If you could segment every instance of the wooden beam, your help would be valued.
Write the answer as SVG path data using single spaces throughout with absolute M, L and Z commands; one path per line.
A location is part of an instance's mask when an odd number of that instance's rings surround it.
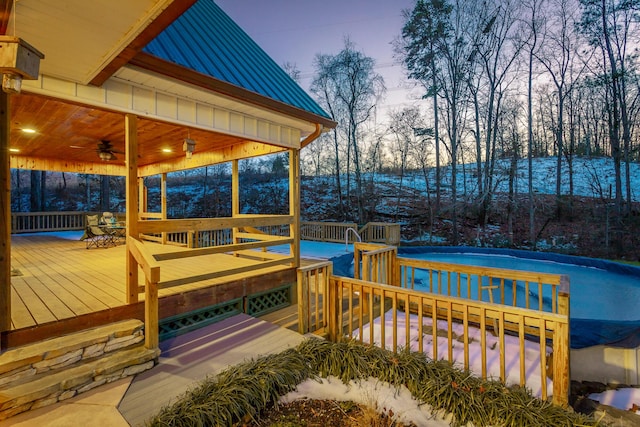
M 232 203 L 231 207 L 232 211 L 232 217 L 237 216 L 240 212 L 239 186 L 239 167 L 238 160 L 232 160 Z
M 15 169 L 32 170 L 43 170 L 48 171 L 103 175 L 116 176 L 126 176 L 126 166 L 105 162 L 75 162 L 62 159 L 28 157 L 15 155 L 10 155 L 10 167 Z
M 126 214 L 127 236 L 137 238 L 139 234 L 138 229 L 138 171 L 137 164 L 138 152 L 137 129 L 137 116 L 128 113 L 125 117 L 125 155 L 127 160 L 126 187 Z M 127 287 L 126 292 L 127 305 L 138 301 L 138 267 L 131 250 L 132 239 L 127 237 L 126 278 Z
M 10 121 L 10 95 L 0 90 L 0 181 L 1 185 L 0 194 L 0 310 L 0 332 L 10 330 L 11 328 L 11 202 L 11 185 L 9 159 Z
M 181 158 L 140 167 L 139 172 L 139 176 L 152 176 L 164 173 L 191 169 L 242 159 L 283 152 L 285 148 L 252 141 L 245 141 L 245 142 L 222 148 L 214 152 L 197 152 L 193 154 L 191 159 Z
M 270 238 L 263 241 L 252 242 L 248 243 L 231 244 L 185 250 L 155 254 L 153 257 L 156 261 L 162 261 L 187 258 L 198 256 L 223 253 L 227 252 L 267 247 L 272 246 L 276 246 L 290 243 L 291 238 L 276 236 L 267 236 Z
M 115 58 L 105 67 L 91 80 L 90 84 L 100 86 L 117 71 L 126 64 L 137 54 L 152 40 L 196 2 L 196 0 L 175 0 L 165 9 Z

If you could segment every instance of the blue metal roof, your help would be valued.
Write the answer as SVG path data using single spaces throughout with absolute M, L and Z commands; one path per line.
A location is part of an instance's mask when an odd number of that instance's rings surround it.
M 324 110 L 279 66 L 212 0 L 199 0 L 162 32 L 143 49 L 144 52 L 267 97 L 293 106 L 322 117 L 330 118 Z

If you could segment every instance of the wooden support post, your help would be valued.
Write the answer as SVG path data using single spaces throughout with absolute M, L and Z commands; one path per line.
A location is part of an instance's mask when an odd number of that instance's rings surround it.
M 297 273 L 297 295 L 298 317 L 298 332 L 303 335 L 310 331 L 308 322 L 310 306 L 309 308 L 309 285 L 308 281 L 309 277 L 309 272 L 298 270 Z
M 11 330 L 11 202 L 11 189 L 9 147 L 10 135 L 10 95 L 0 90 L 0 181 L 2 185 L 0 192 L 0 226 L 1 230 L 0 241 L 0 332 Z
M 167 220 L 167 174 L 162 172 L 161 177 L 161 216 L 163 220 Z M 167 232 L 162 232 L 161 237 L 161 242 L 164 246 L 167 242 Z
M 240 206 L 239 183 L 239 167 L 238 160 L 232 160 L 232 199 L 231 203 L 232 217 L 234 218 L 238 216 L 240 212 Z M 232 238 L 234 244 L 239 242 L 237 235 L 239 231 L 237 227 L 234 227 L 232 231 Z
M 144 182 L 144 178 L 142 177 L 141 176 L 138 180 L 138 209 L 139 213 L 143 213 L 147 212 L 147 190 Z
M 128 113 L 125 117 L 125 152 L 127 168 L 126 183 L 126 214 L 127 234 L 126 281 L 127 285 L 126 294 L 127 304 L 132 304 L 138 302 L 138 265 L 130 251 L 131 239 L 139 239 L 138 224 L 139 217 L 138 192 L 138 178 L 137 174 L 138 168 L 137 159 L 138 155 L 137 136 L 137 117 Z
M 328 325 L 328 337 L 331 342 L 337 342 L 339 337 L 338 328 L 338 319 L 342 314 L 339 310 L 340 305 L 339 300 L 342 288 L 339 285 L 337 280 L 330 277 L 328 281 L 328 294 L 329 305 L 327 313 L 325 314 Z
M 145 348 L 150 349 L 154 349 L 158 347 L 159 343 L 159 315 L 158 304 L 159 306 L 158 297 L 158 283 L 153 283 L 146 279 L 145 280 Z
M 299 150 L 295 149 L 291 149 L 289 152 L 289 200 L 290 214 L 293 218 L 293 222 L 290 226 L 290 237 L 294 240 L 290 245 L 290 252 L 293 258 L 292 266 L 296 268 L 300 266 L 300 179 Z
M 553 339 L 553 346 L 554 350 L 553 357 L 553 395 L 552 400 L 554 404 L 567 408 L 570 389 L 570 336 L 569 319 L 570 313 L 569 309 L 570 299 L 570 284 L 568 276 L 562 275 L 558 295 L 558 314 L 566 316 L 567 322 L 562 324 L 558 324 Z

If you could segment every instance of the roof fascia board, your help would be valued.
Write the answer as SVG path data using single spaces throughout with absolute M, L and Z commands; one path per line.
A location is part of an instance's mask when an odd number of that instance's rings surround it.
M 140 68 L 156 72 L 171 78 L 200 87 L 207 90 L 217 92 L 236 99 L 246 102 L 284 114 L 314 123 L 317 123 L 327 128 L 335 128 L 337 123 L 329 119 L 272 99 L 237 86 L 162 59 L 144 52 L 140 52 L 128 63 Z
M 181 15 L 194 4 L 198 0 L 175 0 L 166 8 L 127 46 L 109 63 L 88 83 L 92 85 L 100 86 L 106 82 L 111 76 L 134 57 L 152 40 Z M 10 0 L 0 0 L 0 2 L 9 1 Z

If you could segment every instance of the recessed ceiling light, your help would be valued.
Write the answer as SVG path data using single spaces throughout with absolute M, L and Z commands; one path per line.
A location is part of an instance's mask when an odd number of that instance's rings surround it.
M 9 148 L 9 152 L 13 152 L 15 153 L 20 152 L 20 150 L 16 148 Z
M 167 153 L 171 153 L 172 151 L 172 149 L 168 148 L 164 148 L 163 147 L 162 152 Z
M 32 128 L 22 128 L 22 132 L 32 134 L 36 133 L 36 130 Z

